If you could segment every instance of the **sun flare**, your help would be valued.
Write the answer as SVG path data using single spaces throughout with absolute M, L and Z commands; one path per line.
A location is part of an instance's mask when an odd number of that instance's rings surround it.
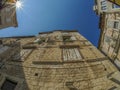
M 16 7 L 17 9 L 21 9 L 22 7 L 23 6 L 21 1 L 17 1 L 16 3 Z

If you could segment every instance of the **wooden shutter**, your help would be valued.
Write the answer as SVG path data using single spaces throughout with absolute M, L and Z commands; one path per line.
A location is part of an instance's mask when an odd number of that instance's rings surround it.
M 63 60 L 66 61 L 70 61 L 73 60 L 71 61 L 77 60 L 81 60 L 82 58 L 78 49 L 76 48 L 64 48 L 63 51 Z

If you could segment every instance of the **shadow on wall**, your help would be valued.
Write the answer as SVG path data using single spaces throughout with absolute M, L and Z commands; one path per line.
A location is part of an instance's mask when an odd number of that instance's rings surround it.
M 0 90 L 29 90 L 29 88 L 26 81 L 25 76 L 24 69 L 22 64 L 21 51 L 21 46 L 20 42 L 14 41 L 11 41 L 7 42 L 1 42 L 0 47 Z

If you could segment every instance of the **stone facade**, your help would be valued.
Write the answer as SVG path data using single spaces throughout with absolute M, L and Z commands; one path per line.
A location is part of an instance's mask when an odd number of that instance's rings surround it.
M 115 63 L 119 68 L 120 66 L 120 57 L 119 59 L 120 55 L 119 57 L 120 53 L 119 51 L 120 47 L 120 13 L 116 13 L 118 12 L 114 13 L 105 13 L 102 15 L 101 16 L 101 20 L 102 18 L 100 26 L 101 31 L 101 35 L 99 43 L 99 47 L 98 48 L 105 54 L 114 62 L 115 62 Z
M 100 19 L 99 23 L 100 33 L 99 45 L 98 47 L 104 54 L 108 56 L 117 67 L 120 68 L 120 51 L 119 53 L 120 45 L 120 7 L 106 0 L 95 0 L 97 3 L 94 5 L 99 8 L 95 9 L 98 16 L 99 15 L 100 15 Z M 103 7 L 105 7 L 105 10 L 103 10 L 101 9 L 102 10 L 99 9 Z
M 95 2 L 95 6 L 94 4 L 93 9 L 97 15 L 99 15 L 104 12 L 119 12 L 120 11 L 120 7 L 119 9 L 120 6 L 115 5 L 115 4 L 112 3 L 107 0 L 94 0 Z
M 16 0 L 12 0 L 8 2 L 9 1 L 4 0 L 0 0 L 0 7 L 1 5 L 0 12 L 0 29 L 11 27 L 16 27 L 19 25 L 17 23 L 16 10 L 15 2 L 11 2 Z
M 14 54 L 15 55 L 11 55 L 11 58 L 6 60 L 0 70 L 0 84 L 1 90 L 4 90 L 5 86 L 7 87 L 5 82 L 7 82 L 11 81 L 14 86 L 15 90 L 116 90 L 120 90 L 120 80 L 119 76 L 120 74 L 116 67 L 112 64 L 106 56 L 105 56 L 86 39 L 75 30 L 62 30 L 55 30 L 57 31 L 39 33 L 39 35 L 35 37 L 36 36 L 18 37 L 6 38 L 2 38 L 2 46 L 6 47 L 4 46 L 11 45 L 12 48 L 13 46 L 10 44 L 17 43 L 18 43 L 16 50 Z M 14 90 L 10 88 L 6 90 Z M 15 50 L 11 50 L 11 52 L 13 51 Z M 8 55 L 6 55 L 7 59 Z

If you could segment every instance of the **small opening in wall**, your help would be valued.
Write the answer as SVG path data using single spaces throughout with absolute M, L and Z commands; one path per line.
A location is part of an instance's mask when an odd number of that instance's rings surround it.
M 77 88 L 73 86 L 73 83 L 75 82 L 66 82 L 66 86 L 70 89 L 68 90 L 79 90 Z
M 10 80 L 6 79 L 3 84 L 1 88 L 1 90 L 15 90 L 16 84 L 17 86 L 17 83 Z
M 104 70 L 107 71 L 106 67 Z
M 38 76 L 38 73 L 35 73 L 35 76 Z

